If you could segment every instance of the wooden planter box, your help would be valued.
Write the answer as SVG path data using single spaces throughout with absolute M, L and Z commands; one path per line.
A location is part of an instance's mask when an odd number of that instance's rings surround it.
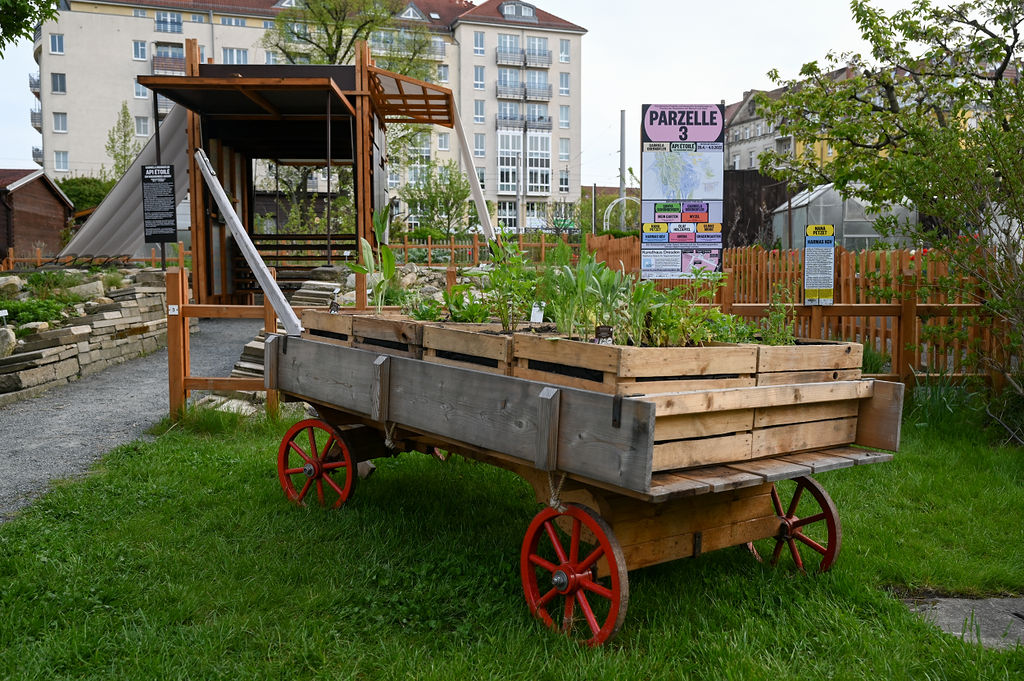
M 758 349 L 753 345 L 717 345 L 704 347 L 664 348 L 601 345 L 532 334 L 515 334 L 513 342 L 514 376 L 571 387 L 624 396 L 750 386 L 755 385 Z
M 352 314 L 331 314 L 325 309 L 306 309 L 302 311 L 301 320 L 303 328 L 302 337 L 335 344 L 350 348 L 352 344 Z
M 854 342 L 807 339 L 798 339 L 795 346 L 758 346 L 757 385 L 775 385 L 852 380 L 860 379 L 863 355 L 863 345 Z
M 420 359 L 422 355 L 423 323 L 418 321 L 398 316 L 352 315 L 352 347 L 378 352 L 382 354 Z
M 496 333 L 501 331 L 501 325 L 494 323 L 471 324 L 467 323 L 431 323 L 424 325 L 422 338 L 423 352 L 422 359 L 429 362 L 472 369 L 486 372 L 512 376 L 513 360 L 513 343 L 511 335 Z

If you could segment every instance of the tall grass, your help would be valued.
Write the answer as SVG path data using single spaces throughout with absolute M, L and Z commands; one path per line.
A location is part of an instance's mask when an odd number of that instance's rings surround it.
M 538 508 L 526 483 L 502 469 L 454 457 L 445 464 L 416 453 L 379 461 L 377 474 L 359 484 L 352 502 L 338 512 L 287 505 L 273 469 L 277 443 L 287 423 L 197 412 L 149 442 L 126 445 L 109 453 L 89 476 L 59 485 L 0 532 L 0 679 L 36 678 L 587 679 L 1012 679 L 1024 675 L 1024 650 L 992 652 L 943 634 L 912 615 L 889 591 L 925 589 L 973 594 L 1024 593 L 1024 528 L 1024 451 L 992 450 L 971 436 L 955 438 L 908 426 L 904 450 L 893 463 L 819 475 L 837 503 L 845 524 L 844 551 L 832 572 L 814 579 L 764 567 L 738 547 L 631 573 L 629 611 L 623 633 L 604 649 L 588 650 L 543 629 L 526 611 L 518 579 L 518 555 L 523 532 Z

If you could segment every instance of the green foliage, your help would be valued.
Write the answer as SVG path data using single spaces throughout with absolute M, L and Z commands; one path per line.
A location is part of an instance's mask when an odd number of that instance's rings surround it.
M 410 212 L 416 215 L 420 225 L 428 230 L 430 234 L 438 233 L 444 239 L 465 233 L 467 225 L 466 220 L 470 190 L 469 181 L 453 160 L 442 163 L 432 160 L 421 168 L 418 180 L 406 184 L 399 188 L 398 195 L 409 207 Z
M 775 346 L 794 345 L 796 341 L 794 330 L 795 312 L 793 305 L 793 293 L 782 282 L 776 282 L 773 287 L 771 295 L 771 301 L 768 307 L 768 315 L 762 319 L 760 326 L 760 338 L 762 343 Z
M 377 313 L 381 313 L 387 297 L 389 288 L 394 280 L 397 270 L 394 254 L 388 245 L 384 242 L 389 222 L 390 206 L 386 206 L 384 210 L 374 212 L 372 218 L 374 232 L 377 243 L 377 250 L 375 254 L 373 247 L 365 238 L 361 238 L 361 263 L 350 263 L 349 267 L 352 271 L 378 278 L 372 289 L 372 301 Z
M 82 275 L 69 273 L 65 270 L 35 271 L 26 276 L 26 288 L 34 298 L 47 298 L 55 296 L 59 291 L 78 285 L 82 283 Z
M 447 310 L 450 321 L 466 323 L 480 323 L 489 321 L 490 317 L 491 307 L 486 301 L 480 300 L 469 293 L 470 286 L 465 284 L 452 287 L 451 291 L 444 291 L 442 294 L 444 302 L 444 306 Z
M 144 145 L 136 138 L 134 121 L 125 99 L 116 117 L 114 125 L 108 132 L 105 147 L 106 152 L 113 162 L 113 177 L 115 181 L 120 179 L 127 171 Z
M 891 364 L 891 358 L 889 354 L 881 352 L 875 349 L 873 345 L 869 343 L 865 343 L 863 349 L 862 372 L 865 374 L 879 374 L 884 373 L 884 369 Z
M 32 40 L 34 28 L 48 20 L 53 19 L 57 16 L 58 4 L 57 0 L 0 0 L 0 58 L 2 58 L 6 47 L 20 39 Z
M 492 267 L 485 272 L 476 272 L 486 274 L 483 289 L 492 314 L 498 318 L 504 331 L 514 331 L 522 321 L 527 319 L 535 299 L 537 285 L 535 272 L 528 264 L 524 255 L 510 235 L 504 234 L 490 244 L 494 254 Z
M 105 197 L 117 182 L 116 178 L 105 179 L 93 177 L 79 176 L 55 180 L 57 184 L 73 203 L 76 211 L 81 211 L 96 207 Z
M 1018 0 L 968 0 L 945 8 L 926 0 L 888 16 L 865 0 L 851 2 L 855 22 L 871 48 L 871 55 L 829 53 L 823 61 L 805 64 L 798 80 L 783 80 L 773 71 L 774 81 L 788 89 L 778 99 L 760 98 L 762 115 L 809 150 L 827 142 L 835 151 L 826 164 L 812 153 L 789 157 L 772 152 L 761 155 L 762 170 L 796 185 L 833 182 L 844 195 L 857 197 L 878 212 L 892 206 L 909 205 L 928 218 L 912 224 L 889 216 L 875 223 L 885 236 L 896 236 L 940 250 L 952 273 L 936 287 L 950 298 L 981 303 L 984 316 L 1002 337 L 997 353 L 973 356 L 977 370 L 998 373 L 1014 393 L 1024 400 L 1024 373 L 1019 360 L 1024 349 L 1024 258 L 1020 230 L 1024 220 L 1024 175 L 1020 171 L 1020 151 L 1024 146 L 1024 82 L 1018 77 L 1023 49 L 1020 38 L 1024 17 Z
M 120 289 L 124 284 L 124 277 L 117 271 L 105 273 L 102 277 L 102 282 L 105 290 L 114 289 Z
M 8 311 L 7 323 L 12 326 L 16 326 L 32 322 L 50 322 L 62 319 L 62 313 L 71 311 L 76 303 L 81 302 L 80 297 L 58 296 L 43 299 L 37 298 L 29 298 L 24 300 L 0 299 L 0 308 Z
M 418 295 L 412 295 L 406 301 L 403 312 L 415 320 L 435 322 L 440 321 L 444 314 L 444 309 L 443 304 L 432 298 L 425 298 Z

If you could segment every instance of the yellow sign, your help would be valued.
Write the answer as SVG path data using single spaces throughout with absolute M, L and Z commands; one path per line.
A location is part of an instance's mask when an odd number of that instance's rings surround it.
M 697 233 L 719 233 L 722 231 L 722 227 L 721 223 L 699 223 L 697 226 Z
M 668 233 L 668 227 L 667 223 L 644 223 L 642 229 L 644 233 Z
M 808 225 L 806 231 L 806 236 L 834 236 L 834 225 Z

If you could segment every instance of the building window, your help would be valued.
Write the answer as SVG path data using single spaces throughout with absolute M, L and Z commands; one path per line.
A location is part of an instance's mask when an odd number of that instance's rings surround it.
M 67 112 L 53 112 L 53 132 L 58 133 L 67 133 L 68 130 L 67 125 Z
M 447 83 L 449 80 L 449 65 L 445 64 L 439 64 L 437 67 L 437 76 L 438 82 L 443 83 Z
M 829 157 L 833 156 L 834 150 L 831 144 L 827 144 L 829 145 L 826 145 L 826 155 Z
M 758 123 L 756 127 L 756 136 L 761 137 L 763 128 L 762 123 Z
M 191 22 L 196 23 L 206 23 L 206 16 L 202 14 L 191 14 Z
M 528 163 L 527 192 L 532 193 L 550 194 L 551 166 L 551 137 L 547 134 L 541 135 L 528 135 Z
M 755 151 L 750 151 L 749 154 L 749 168 L 753 169 L 754 168 L 756 167 L 756 162 Z
M 485 100 L 474 100 L 474 116 L 473 123 L 485 123 Z
M 54 168 L 58 171 L 69 171 L 69 160 L 67 151 L 54 151 Z
M 64 94 L 67 92 L 66 85 L 66 73 L 51 73 L 51 92 L 57 94 Z
M 136 136 L 141 136 L 143 137 L 148 136 L 149 132 L 148 127 L 149 119 L 145 116 L 135 116 L 135 132 Z
M 136 81 L 134 84 L 134 97 L 140 99 L 144 99 L 148 97 L 149 92 L 147 88 Z
M 569 171 L 564 169 L 559 171 L 559 193 L 569 193 Z
M 570 153 L 570 138 L 559 138 L 559 161 L 569 161 Z
M 498 52 L 502 54 L 516 55 L 520 55 L 520 50 L 519 35 L 515 34 L 502 34 L 498 33 Z
M 133 17 L 141 17 L 143 18 L 147 16 L 147 14 L 146 10 L 142 9 L 133 9 Z
M 478 56 L 485 55 L 484 36 L 484 32 L 480 31 L 474 31 L 473 38 L 474 38 L 473 47 L 473 54 Z
M 222 48 L 222 64 L 239 65 L 243 65 L 248 63 L 248 53 L 247 49 L 241 48 L 225 48 Z
M 499 132 L 498 137 L 498 193 L 517 193 L 519 185 L 518 173 L 522 151 L 522 134 L 518 132 Z
M 550 120 L 548 114 L 547 103 L 528 103 L 526 108 L 527 120 L 533 122 L 549 122 Z
M 731 158 L 731 169 L 735 170 L 739 170 L 740 158 L 739 154 L 733 154 Z
M 559 61 L 562 63 L 570 63 L 570 39 L 560 39 L 559 44 Z
M 559 127 L 564 129 L 570 127 L 570 120 L 569 105 L 560 105 L 559 110 Z
M 481 190 L 485 190 L 485 168 L 481 167 L 476 167 L 475 169 L 477 177 Z
M 513 88 L 519 87 L 520 83 L 520 69 L 512 68 L 498 67 L 498 85 L 502 87 Z
M 559 75 L 559 95 L 570 95 L 569 81 L 570 75 L 568 72 L 561 72 Z
M 64 54 L 64 34 L 50 34 L 50 54 Z
M 274 28 L 275 24 L 276 23 L 272 20 L 264 20 L 263 23 L 263 27 L 265 30 L 269 30 Z
M 450 133 L 438 133 L 438 151 L 446 151 L 450 149 Z
M 143 61 L 147 59 L 147 45 L 146 41 L 135 40 L 133 43 L 133 59 Z
M 265 64 L 272 65 L 280 63 L 278 57 L 277 53 L 272 51 L 267 51 L 265 54 Z
M 246 19 L 239 17 L 235 17 L 221 16 L 221 25 L 234 26 L 246 26 Z
M 501 228 L 513 231 L 518 231 L 518 223 L 517 206 L 515 201 L 499 201 L 497 207 L 498 223 Z
M 388 182 L 388 189 L 392 190 L 397 188 L 400 183 L 400 175 L 398 171 L 392 169 L 389 170 L 387 184 Z
M 485 90 L 485 67 L 481 65 L 476 65 L 474 68 L 474 77 L 473 88 L 476 90 Z
M 499 121 L 510 122 L 516 122 L 520 121 L 520 116 L 519 103 L 514 101 L 498 101 L 498 117 Z
M 182 15 L 177 12 L 156 11 L 155 16 L 155 30 L 159 32 L 182 33 Z
M 545 56 L 549 55 L 547 37 L 539 37 L 531 36 L 527 38 L 527 54 L 535 56 Z
M 474 157 L 484 157 L 486 152 L 486 135 L 482 133 L 474 133 Z

